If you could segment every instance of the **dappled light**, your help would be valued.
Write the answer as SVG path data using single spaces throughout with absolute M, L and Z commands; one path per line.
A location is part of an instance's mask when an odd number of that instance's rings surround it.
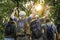
M 39 4 L 37 5 L 35 6 L 37 7 L 35 7 L 37 11 L 41 10 L 42 8 L 43 7 Z
M 4 40 L 4 37 L 5 35 L 4 36 L 5 28 L 4 25 L 6 25 L 6 24 L 3 24 L 5 22 L 5 23 L 8 23 L 10 21 L 13 20 L 15 24 L 18 24 L 15 22 L 16 21 L 19 20 L 21 18 L 21 19 L 27 18 L 28 19 L 30 16 L 32 21 L 33 19 L 35 20 L 35 19 L 37 20 L 38 18 L 39 20 L 42 19 L 43 22 L 42 23 L 45 24 L 48 17 L 49 18 L 52 24 L 55 24 L 56 25 L 57 31 L 58 32 L 58 37 L 57 37 L 58 39 L 55 39 L 57 40 L 60 39 L 60 0 L 0 0 L 0 40 Z M 17 17 L 17 20 L 15 19 L 13 20 L 14 16 Z M 31 21 L 29 21 L 30 19 L 28 21 L 28 24 L 29 24 L 29 22 L 31 22 Z M 19 13 L 22 11 L 22 14 Z M 44 33 L 44 30 L 41 31 Z M 26 15 L 23 14 L 26 13 Z M 28 27 L 26 29 L 29 29 Z M 14 9 L 16 7 L 16 9 Z M 29 35 L 30 37 L 31 35 Z M 23 17 L 24 16 L 24 18 Z M 10 20 L 10 19 L 12 19 Z M 23 25 L 21 24 L 21 25 Z M 14 14 L 13 14 L 14 13 Z M 15 15 L 14 14 L 15 14 Z M 11 16 L 12 15 L 12 16 Z M 14 15 L 14 16 L 13 15 Z M 22 16 L 22 17 L 21 17 Z M 43 18 L 43 19 L 42 18 Z M 15 21 L 14 21 L 15 20 Z M 29 26 L 29 25 L 28 25 Z M 22 29 L 23 30 L 23 29 Z M 28 30 L 27 30 L 28 31 Z M 28 34 L 27 35 L 28 35 Z

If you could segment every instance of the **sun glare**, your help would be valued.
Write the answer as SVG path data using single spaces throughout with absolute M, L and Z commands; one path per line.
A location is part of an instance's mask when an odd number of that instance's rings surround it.
M 35 6 L 37 7 L 35 7 L 37 11 L 41 10 L 42 8 L 43 7 L 39 4 L 37 5 Z

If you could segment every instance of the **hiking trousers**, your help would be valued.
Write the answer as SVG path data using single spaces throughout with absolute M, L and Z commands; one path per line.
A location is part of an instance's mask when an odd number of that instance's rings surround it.
M 54 38 L 47 38 L 47 40 L 54 40 Z
M 27 36 L 19 36 L 15 39 L 18 40 L 30 40 L 30 37 L 26 35 Z
M 32 38 L 32 40 L 43 40 L 43 37 L 39 37 L 41 38 L 36 39 L 38 38 Z

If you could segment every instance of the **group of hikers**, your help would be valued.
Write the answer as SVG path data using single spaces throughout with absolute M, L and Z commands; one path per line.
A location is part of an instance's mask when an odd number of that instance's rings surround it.
M 8 22 L 4 22 L 3 20 L 3 25 L 5 26 L 5 30 L 4 34 L 5 32 L 4 36 L 4 40 L 57 40 L 57 38 L 58 34 L 57 29 L 55 25 L 56 24 L 51 23 L 50 17 L 49 19 L 48 16 L 44 16 L 40 18 L 39 15 L 36 14 L 35 10 L 32 10 L 32 13 L 28 16 L 30 17 L 26 17 L 26 12 L 24 11 L 20 11 L 19 13 L 19 17 L 18 17 L 15 15 L 17 11 L 17 7 L 16 9 L 15 7 L 10 17 Z M 45 23 L 44 24 L 44 22 L 45 22 Z

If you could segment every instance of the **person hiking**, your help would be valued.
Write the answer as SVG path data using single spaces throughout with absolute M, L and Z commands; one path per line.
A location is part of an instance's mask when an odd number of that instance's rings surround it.
M 17 25 L 16 30 L 16 40 L 30 40 L 29 36 L 30 34 L 30 30 L 29 32 L 30 28 L 29 30 L 29 25 L 26 18 L 26 14 L 25 11 L 20 11 L 19 14 L 19 18 L 15 17 L 14 14 L 15 16 L 15 11 L 14 11 L 11 16 L 11 17 L 15 22 L 16 20 Z
M 4 22 L 3 20 L 3 24 L 5 29 L 4 36 L 4 40 L 15 40 L 15 28 L 16 26 L 13 20 L 10 18 L 8 22 Z
M 31 38 L 32 40 L 43 40 L 42 27 L 41 27 L 42 20 L 43 18 L 38 18 L 39 16 L 36 14 L 35 10 L 32 10 L 32 14 L 30 14 L 30 16 L 28 17 L 28 22 L 30 24 L 30 30 L 31 30 Z M 37 36 L 35 36 L 35 33 Z M 35 26 L 34 25 L 35 25 Z M 38 26 L 37 26 L 38 25 Z M 36 30 L 35 29 L 36 29 Z M 35 30 L 35 31 L 34 30 Z
M 46 31 L 45 29 L 45 35 L 47 36 L 44 36 L 48 39 L 46 40 L 56 40 L 56 38 L 58 34 L 57 29 L 55 25 L 56 24 L 51 23 L 50 19 L 48 18 L 47 17 L 45 27 Z

